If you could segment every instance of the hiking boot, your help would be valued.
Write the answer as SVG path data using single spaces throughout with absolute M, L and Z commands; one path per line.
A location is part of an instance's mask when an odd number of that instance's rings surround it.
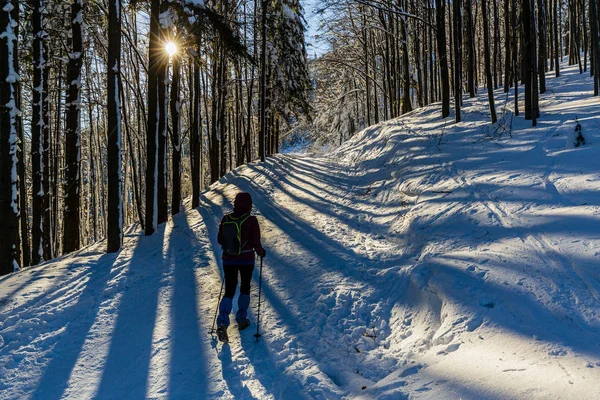
M 250 324 L 250 320 L 248 319 L 245 319 L 238 321 L 238 328 L 240 331 L 246 329 Z
M 219 341 L 226 343 L 228 343 L 228 339 L 227 328 L 225 325 L 219 325 L 217 329 L 217 336 Z

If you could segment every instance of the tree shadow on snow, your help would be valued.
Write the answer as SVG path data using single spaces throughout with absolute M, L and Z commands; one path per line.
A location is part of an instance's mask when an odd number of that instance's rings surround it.
M 162 257 L 165 230 L 166 224 L 162 224 L 152 236 L 140 236 L 133 254 L 124 279 L 121 284 L 122 294 L 118 307 L 116 320 L 98 389 L 96 394 L 96 398 L 126 398 L 137 399 L 146 397 L 152 351 L 152 342 L 157 313 L 159 289 L 164 285 L 162 281 L 164 276 L 169 273 L 168 268 Z
M 40 379 L 37 387 L 30 397 L 34 399 L 40 399 L 49 400 L 62 398 L 69 386 L 68 382 L 72 371 L 75 367 L 88 334 L 96 319 L 102 303 L 98 298 L 108 282 L 113 276 L 110 272 L 111 268 L 117 265 L 117 254 L 105 254 L 88 265 L 89 269 L 84 273 L 77 275 L 77 280 L 82 279 L 84 274 L 90 276 L 79 296 L 76 304 L 66 309 L 65 313 L 74 318 L 67 323 L 65 330 L 61 333 L 49 354 L 51 358 Z M 49 294 L 44 291 L 45 296 Z
M 202 333 L 199 324 L 200 314 L 196 299 L 201 295 L 197 292 L 203 288 L 198 287 L 194 272 L 197 266 L 206 262 L 208 257 L 201 253 L 190 253 L 190 249 L 199 248 L 197 240 L 188 223 L 185 213 L 181 212 L 173 218 L 174 227 L 169 238 L 168 247 L 166 255 L 167 263 L 171 265 L 173 282 L 173 291 L 171 295 L 170 328 L 172 336 L 171 353 L 169 368 L 169 398 L 182 398 L 195 396 L 199 393 L 208 393 L 208 372 L 207 354 L 203 346 Z

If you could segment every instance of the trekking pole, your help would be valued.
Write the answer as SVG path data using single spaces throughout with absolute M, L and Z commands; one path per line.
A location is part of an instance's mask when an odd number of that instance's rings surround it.
M 219 294 L 216 308 L 212 327 L 210 333 L 212 335 L 214 334 L 214 330 L 216 322 L 219 306 L 222 293 L 224 285 L 225 279 L 223 276 L 221 287 Z
M 257 323 L 257 327 L 256 334 L 254 335 L 256 338 L 257 343 L 258 339 L 262 336 L 259 332 L 260 322 L 260 311 L 261 301 L 262 281 L 262 272 L 263 262 L 263 258 L 261 255 L 260 261 L 259 282 L 259 300 L 258 304 Z

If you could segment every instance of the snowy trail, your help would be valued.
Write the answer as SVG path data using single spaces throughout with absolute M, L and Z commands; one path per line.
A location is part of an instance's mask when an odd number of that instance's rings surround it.
M 562 78 L 547 81 L 551 92 L 544 96 L 538 129 L 520 118 L 504 115 L 511 131 L 493 132 L 487 122 L 487 103 L 481 98 L 465 100 L 463 124 L 441 120 L 434 105 L 362 131 L 330 156 L 280 155 L 235 169 L 202 195 L 198 210 L 188 207 L 148 238 L 133 227 L 127 233 L 124 248 L 118 255 L 103 255 L 104 243 L 0 279 L 0 399 L 114 398 L 325 399 L 440 399 L 597 398 L 600 390 L 600 184 L 596 156 L 600 135 L 599 100 L 591 98 L 589 78 L 575 74 L 575 68 L 564 68 Z M 222 277 L 216 233 L 220 219 L 239 190 L 251 192 L 267 252 L 263 272 L 260 341 L 253 338 L 258 300 L 258 264 L 254 276 L 250 316 L 253 323 L 245 332 L 229 327 L 231 345 L 223 345 L 210 335 Z M 590 145 L 576 150 L 566 145 L 577 116 Z M 497 93 L 500 111 L 507 96 Z

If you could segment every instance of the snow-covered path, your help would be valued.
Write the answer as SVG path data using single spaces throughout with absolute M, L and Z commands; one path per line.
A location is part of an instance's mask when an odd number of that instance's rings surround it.
M 600 181 L 596 158 L 600 124 L 598 99 L 591 98 L 589 79 L 566 67 L 561 78 L 549 81 L 538 129 L 506 112 L 506 123 L 499 131 L 490 131 L 484 98 L 465 100 L 463 124 L 441 120 L 433 106 L 365 130 L 329 156 L 280 155 L 238 168 L 203 193 L 200 207 L 178 215 L 147 238 L 132 226 L 119 255 L 104 255 L 104 242 L 43 265 L 0 278 L 0 399 L 117 398 L 224 398 L 228 399 L 351 398 L 508 399 L 512 398 L 595 399 L 600 395 Z M 210 333 L 221 282 L 216 234 L 219 220 L 239 190 L 252 193 L 267 253 L 263 270 L 260 341 L 254 339 L 256 324 L 241 332 L 230 326 L 231 345 L 221 345 Z M 589 145 L 576 149 L 566 145 L 578 117 Z M 256 267 L 250 319 L 256 321 L 258 266 Z M 498 93 L 499 112 L 506 96 Z

